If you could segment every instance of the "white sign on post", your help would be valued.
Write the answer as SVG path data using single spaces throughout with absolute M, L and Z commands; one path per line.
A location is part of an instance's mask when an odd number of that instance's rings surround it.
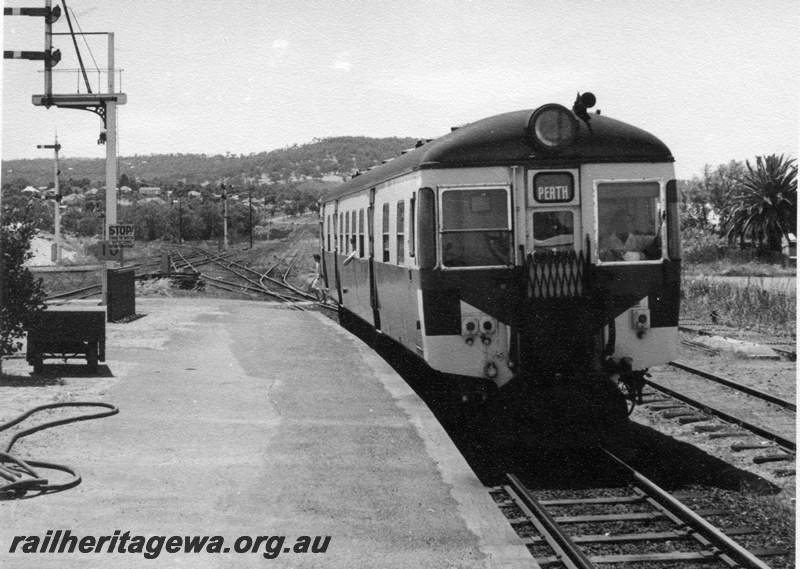
M 134 224 L 117 224 L 108 226 L 108 235 L 110 243 L 123 247 L 132 247 L 134 243 Z
M 102 241 L 99 257 L 99 260 L 104 261 L 112 261 L 123 262 L 123 247 L 114 243 L 107 241 Z

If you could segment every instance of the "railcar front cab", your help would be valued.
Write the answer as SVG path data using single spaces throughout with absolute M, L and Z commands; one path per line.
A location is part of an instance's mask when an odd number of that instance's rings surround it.
M 622 386 L 633 397 L 641 388 L 647 368 L 673 359 L 677 346 L 680 259 L 676 185 L 671 157 L 661 143 L 658 152 L 635 154 L 625 147 L 618 157 L 614 147 L 591 150 L 591 117 L 578 107 L 574 113 L 558 105 L 545 105 L 532 114 L 528 129 L 530 141 L 547 165 L 527 167 L 525 180 L 527 275 L 533 283 L 529 289 L 540 330 L 534 332 L 533 352 L 564 352 L 562 360 L 624 380 Z M 580 135 L 576 117 L 583 111 L 588 135 Z M 569 364 L 553 371 L 572 372 Z M 535 365 L 544 359 L 534 356 L 528 360 Z M 571 350 L 559 345 L 571 342 Z M 551 311 L 550 318 L 539 313 Z
M 552 103 L 534 111 L 528 124 L 528 142 L 535 150 L 528 162 L 508 168 L 508 183 L 488 183 L 475 173 L 469 183 L 436 185 L 418 190 L 419 268 L 438 268 L 437 287 L 452 284 L 461 288 L 461 349 L 449 342 L 451 337 L 426 337 L 428 361 L 435 368 L 470 377 L 483 367 L 483 377 L 501 387 L 525 371 L 552 378 L 588 371 L 624 380 L 624 387 L 633 393 L 642 384 L 646 368 L 672 360 L 677 346 L 679 263 L 677 200 L 672 161 L 618 153 L 605 138 L 578 124 L 575 113 Z

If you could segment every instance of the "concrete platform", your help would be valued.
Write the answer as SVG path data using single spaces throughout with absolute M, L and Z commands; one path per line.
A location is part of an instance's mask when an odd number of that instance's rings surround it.
M 64 492 L 27 499 L 0 502 L 0 565 L 11 567 L 263 567 L 433 568 L 448 567 L 503 568 L 536 567 L 534 560 L 430 412 L 403 380 L 362 342 L 320 314 L 297 312 L 264 303 L 201 299 L 138 299 L 136 312 L 146 316 L 126 324 L 107 324 L 107 359 L 98 376 L 88 375 L 81 364 L 46 366 L 45 378 L 33 378 L 24 360 L 5 361 L 3 370 L 15 377 L 0 385 L 0 423 L 27 409 L 9 411 L 24 393 L 40 393 L 38 404 L 71 399 L 108 401 L 121 408 L 117 416 L 49 429 L 22 440 L 12 450 L 16 456 L 71 465 L 83 475 L 82 485 Z M 49 530 L 69 530 L 73 536 L 118 536 L 113 546 L 108 539 L 96 553 L 23 553 L 26 541 L 18 540 L 16 552 L 8 553 L 15 536 L 38 536 L 42 541 Z M 225 539 L 219 553 L 203 552 L 166 552 L 169 536 L 220 536 Z M 149 542 L 158 535 L 166 538 L 156 559 L 147 559 L 143 553 L 120 552 L 120 540 L 129 531 L 128 552 L 138 535 Z M 319 537 L 318 548 L 330 537 L 324 552 L 295 552 L 300 536 Z M 253 553 L 234 552 L 239 536 L 267 536 Z

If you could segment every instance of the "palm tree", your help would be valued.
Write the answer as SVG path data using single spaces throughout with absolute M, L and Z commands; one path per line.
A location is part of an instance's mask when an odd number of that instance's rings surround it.
M 742 178 L 740 188 L 732 195 L 726 212 L 723 230 L 730 243 L 738 240 L 742 245 L 747 239 L 761 247 L 766 243 L 766 248 L 771 251 L 782 252 L 782 238 L 789 239 L 789 233 L 796 233 L 797 215 L 797 167 L 794 163 L 796 159 L 787 159 L 783 156 L 772 155 L 765 157 L 757 156 L 755 169 L 746 161 L 747 171 Z

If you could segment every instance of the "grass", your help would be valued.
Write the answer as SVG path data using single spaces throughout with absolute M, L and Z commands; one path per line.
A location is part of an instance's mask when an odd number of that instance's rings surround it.
M 173 296 L 172 291 L 172 285 L 170 279 L 166 278 L 160 278 L 135 282 L 135 293 L 137 297 L 169 297 Z
M 778 336 L 794 337 L 796 333 L 796 305 L 797 299 L 796 290 L 791 286 L 772 288 L 766 288 L 760 279 L 750 279 L 740 284 L 718 281 L 710 277 L 684 275 L 681 288 L 681 317 L 708 322 L 712 312 L 716 312 L 719 324 Z
M 84 273 L 40 273 L 35 276 L 42 279 L 46 295 L 50 296 L 64 293 L 80 289 L 89 286 L 101 284 L 101 272 L 98 270 Z
M 752 261 L 744 263 L 737 263 L 727 259 L 724 259 L 715 261 L 703 263 L 686 263 L 683 271 L 687 274 L 701 276 L 735 276 L 758 277 L 777 277 L 796 276 L 797 272 L 796 265 L 792 265 L 782 266 L 777 264 L 763 263 Z

